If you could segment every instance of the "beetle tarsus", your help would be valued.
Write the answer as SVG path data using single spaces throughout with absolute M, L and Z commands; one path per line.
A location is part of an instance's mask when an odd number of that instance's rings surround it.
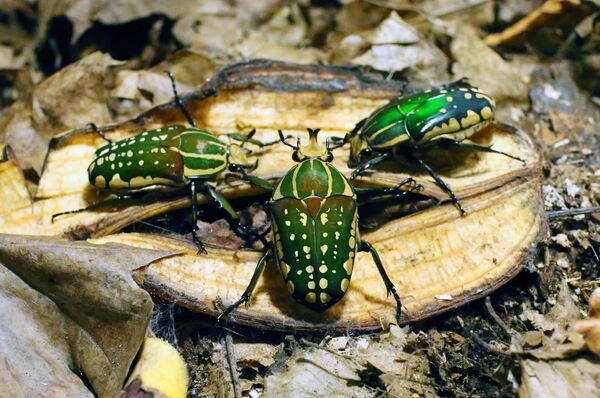
M 92 123 L 88 123 L 87 127 L 91 129 L 95 132 L 102 138 L 109 143 L 113 143 L 113 141 L 107 137 L 101 129 L 96 126 L 96 124 Z
M 207 254 L 207 251 L 205 246 L 201 239 L 198 237 L 197 232 L 199 229 L 197 225 L 195 224 L 192 229 L 192 240 L 197 247 L 198 247 L 198 251 L 197 254 Z
M 247 306 L 249 305 L 250 297 L 250 296 L 244 293 L 240 299 L 233 304 L 227 307 L 222 313 L 218 315 L 216 319 L 216 323 L 218 324 L 222 323 L 223 319 L 225 318 L 232 312 L 237 308 L 243 304 Z
M 377 251 L 369 242 L 365 240 L 360 240 L 359 251 L 364 252 L 369 252 L 382 278 L 387 291 L 387 295 L 392 294 L 396 302 L 397 307 L 396 310 L 396 318 L 399 322 L 401 318 L 401 310 L 402 306 L 400 297 L 397 292 L 395 286 L 389 277 L 384 267 L 381 259 Z
M 249 304 L 252 294 L 255 288 L 259 278 L 264 270 L 267 259 L 271 256 L 273 250 L 269 249 L 262 255 L 258 262 L 249 284 L 244 292 L 239 299 L 235 303 L 231 305 L 217 317 L 217 323 L 219 323 L 228 315 L 243 303 Z
M 350 180 L 354 179 L 368 169 L 384 161 L 392 156 L 391 152 L 386 152 L 373 158 L 362 164 L 355 169 L 350 176 Z
M 392 284 L 390 289 L 388 289 L 388 298 L 390 293 L 392 294 L 396 302 L 396 319 L 399 323 L 400 322 L 402 318 L 402 308 L 403 306 L 399 295 L 396 290 L 395 286 Z
M 461 203 L 450 186 L 425 162 L 417 155 L 414 152 L 411 156 L 421 167 L 427 171 L 430 176 L 434 179 L 437 185 L 449 195 L 452 202 L 458 209 L 463 217 L 466 213 L 461 204 Z

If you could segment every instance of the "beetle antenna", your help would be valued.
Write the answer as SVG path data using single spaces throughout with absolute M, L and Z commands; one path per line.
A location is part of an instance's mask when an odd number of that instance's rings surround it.
M 342 140 L 330 147 L 329 144 L 329 137 L 327 138 L 326 143 L 326 144 L 328 151 L 332 151 L 343 146 L 348 142 L 349 138 L 349 134 L 346 134 Z
M 167 70 L 166 72 L 171 82 L 172 88 L 174 95 L 176 104 L 179 108 L 188 122 L 192 127 L 196 127 L 196 125 L 193 119 L 181 100 L 177 91 L 175 80 L 172 73 L 171 72 Z
M 299 146 L 299 138 L 297 138 L 297 143 L 295 146 L 291 144 L 290 144 L 286 141 L 287 137 L 284 137 L 282 130 L 278 130 L 280 141 L 285 145 L 290 147 L 295 150 L 297 150 Z
M 244 148 L 244 145 L 256 134 L 256 130 L 254 127 L 246 136 L 244 141 L 242 142 L 241 147 Z

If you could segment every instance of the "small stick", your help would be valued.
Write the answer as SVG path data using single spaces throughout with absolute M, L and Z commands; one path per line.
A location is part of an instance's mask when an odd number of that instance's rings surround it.
M 600 212 L 600 205 L 595 207 L 572 209 L 553 211 L 547 211 L 547 215 L 549 219 L 553 219 L 566 217 L 570 217 L 579 215 L 590 214 Z
M 512 331 L 497 314 L 494 309 L 491 303 L 491 299 L 488 295 L 485 299 L 485 306 L 487 310 L 492 317 L 496 322 L 505 331 L 509 337 L 512 337 L 513 333 Z
M 231 378 L 234 395 L 235 398 L 241 398 L 239 391 L 239 380 L 237 372 L 237 360 L 236 362 L 232 337 L 230 333 L 226 333 L 225 338 L 226 358 L 227 360 Z

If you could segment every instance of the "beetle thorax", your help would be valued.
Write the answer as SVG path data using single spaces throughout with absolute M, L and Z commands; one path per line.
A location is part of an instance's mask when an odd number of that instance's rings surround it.
M 231 144 L 228 149 L 229 153 L 228 154 L 228 163 L 238 165 L 248 169 L 254 169 L 256 166 L 256 162 L 253 162 L 248 159 L 249 150 L 240 146 L 235 144 Z

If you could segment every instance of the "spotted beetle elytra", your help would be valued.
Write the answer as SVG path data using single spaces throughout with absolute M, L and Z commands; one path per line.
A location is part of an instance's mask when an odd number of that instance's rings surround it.
M 496 153 L 524 162 L 523 160 L 507 153 L 495 150 L 489 147 L 463 141 L 493 122 L 495 118 L 495 103 L 493 99 L 463 79 L 438 88 L 409 96 L 396 98 L 375 111 L 368 117 L 359 122 L 347 137 L 351 145 L 349 166 L 357 166 L 350 178 L 354 179 L 363 172 L 379 163 L 396 156 L 404 156 L 424 169 L 449 196 L 461 212 L 465 213 L 459 201 L 452 190 L 432 168 L 419 156 L 419 152 L 435 146 L 442 146 L 464 148 L 476 151 Z M 369 160 L 361 163 L 363 157 L 374 151 L 377 155 Z
M 220 174 L 227 170 L 243 174 L 256 168 L 258 162 L 250 162 L 247 156 L 251 151 L 243 147 L 246 142 L 263 147 L 275 143 L 263 143 L 252 138 L 255 130 L 246 135 L 235 133 L 217 136 L 204 129 L 197 128 L 193 119 L 179 98 L 173 77 L 169 72 L 175 98 L 175 102 L 191 126 L 171 125 L 143 132 L 135 136 L 114 142 L 107 138 L 102 131 L 92 124 L 93 129 L 109 143 L 97 149 L 88 170 L 89 183 L 96 188 L 114 193 L 120 199 L 132 194 L 165 187 L 178 188 L 190 187 L 193 225 L 192 230 L 193 241 L 205 252 L 204 245 L 197 235 L 197 193 L 206 193 L 225 211 L 230 225 L 237 234 L 244 238 L 259 239 L 266 243 L 263 237 L 252 230 L 240 224 L 240 218 L 229 202 L 210 184 Z M 104 201 L 81 209 L 54 214 L 52 220 L 59 216 L 100 208 L 112 201 Z M 241 145 L 235 144 L 231 140 L 242 141 Z
M 397 316 L 400 317 L 401 301 L 394 285 L 388 276 L 378 253 L 369 242 L 360 238 L 358 226 L 358 194 L 365 198 L 362 203 L 367 203 L 369 197 L 375 198 L 379 195 L 393 195 L 402 196 L 420 187 L 410 178 L 391 188 L 384 189 L 360 188 L 354 187 L 350 181 L 330 163 L 333 159 L 332 150 L 343 144 L 332 147 L 320 145 L 317 140 L 318 130 L 309 129 L 310 139 L 308 145 L 300 146 L 300 139 L 295 146 L 287 143 L 280 130 L 280 138 L 283 143 L 293 148 L 293 159 L 297 162 L 271 190 L 271 198 L 267 205 L 267 211 L 270 215 L 273 240 L 259 260 L 248 287 L 239 300 L 219 315 L 219 321 L 243 303 L 248 303 L 258 280 L 268 260 L 275 259 L 288 290 L 295 300 L 315 311 L 325 310 L 343 298 L 349 286 L 353 271 L 357 252 L 370 252 L 384 282 L 388 294 L 392 294 L 397 304 Z M 412 185 L 406 191 L 401 188 L 407 184 Z

